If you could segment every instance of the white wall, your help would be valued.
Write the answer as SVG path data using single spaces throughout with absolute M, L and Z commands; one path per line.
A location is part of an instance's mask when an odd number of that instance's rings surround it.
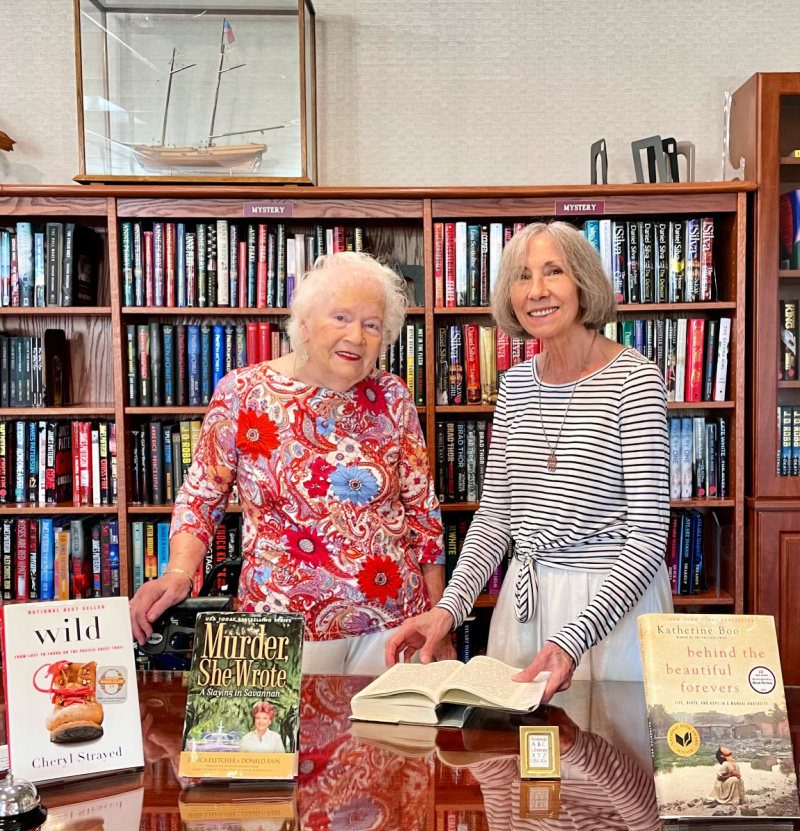
M 696 142 L 698 179 L 720 179 L 723 90 L 734 90 L 755 71 L 800 71 L 800 17 L 797 0 L 663 0 L 659 4 L 635 0 L 335 0 L 316 0 L 318 35 L 319 184 L 347 186 L 561 184 L 589 182 L 589 144 L 603 136 L 608 141 L 611 182 L 633 180 L 630 141 L 656 133 Z M 19 142 L 13 154 L 0 153 L 0 182 L 68 183 L 78 170 L 78 160 L 71 0 L 0 0 L 2 75 L 0 79 L 0 127 Z

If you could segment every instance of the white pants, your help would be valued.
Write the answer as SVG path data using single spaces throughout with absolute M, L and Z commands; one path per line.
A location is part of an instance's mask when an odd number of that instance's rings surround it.
M 529 665 L 547 640 L 584 611 L 603 585 L 609 573 L 555 568 L 539 563 L 535 565 L 539 586 L 539 599 L 533 620 L 524 624 L 517 620 L 514 610 L 514 588 L 520 561 L 513 559 L 504 578 L 497 604 L 492 617 L 487 654 L 512 666 L 523 668 Z M 637 620 L 639 615 L 647 613 L 669 613 L 673 612 L 671 588 L 666 568 L 663 564 L 639 601 L 616 625 L 610 634 L 584 655 L 573 676 L 573 680 L 628 681 L 642 681 L 642 673 Z
M 304 641 L 302 668 L 303 674 L 357 675 L 377 676 L 386 671 L 384 652 L 386 641 L 398 630 L 394 628 L 388 630 L 362 636 L 329 641 Z

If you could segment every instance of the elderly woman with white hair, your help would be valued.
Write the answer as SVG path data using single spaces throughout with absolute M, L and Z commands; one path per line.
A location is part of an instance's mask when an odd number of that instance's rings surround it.
M 189 595 L 195 574 L 221 520 L 233 483 L 237 483 L 243 510 L 243 565 L 239 588 L 240 611 L 304 613 L 307 624 L 302 670 L 307 673 L 378 674 L 385 670 L 384 645 L 392 630 L 440 599 L 444 584 L 441 516 L 413 397 L 399 378 L 375 368 L 382 346 L 396 339 L 404 322 L 406 299 L 403 280 L 366 254 L 341 253 L 319 258 L 295 290 L 287 329 L 293 351 L 288 355 L 229 373 L 219 382 L 205 416 L 192 467 L 175 502 L 172 518 L 169 566 L 163 576 L 142 586 L 130 603 L 134 636 L 143 643 L 160 613 Z M 436 657 L 452 657 L 450 639 L 444 635 L 435 650 Z
M 507 371 L 498 399 L 480 506 L 471 524 L 455 571 L 440 602 L 431 612 L 405 622 L 386 645 L 389 664 L 419 648 L 426 663 L 443 634 L 463 620 L 513 539 L 515 555 L 508 569 L 492 619 L 487 653 L 523 670 L 514 680 L 529 681 L 541 671 L 551 672 L 543 700 L 569 687 L 572 679 L 633 681 L 642 679 L 636 618 L 643 612 L 672 612 L 671 592 L 664 562 L 669 514 L 668 446 L 665 385 L 657 366 L 637 352 L 602 336 L 598 330 L 615 315 L 614 295 L 596 250 L 572 225 L 558 222 L 528 224 L 504 249 L 491 305 L 497 322 L 511 337 L 540 338 L 545 352 Z

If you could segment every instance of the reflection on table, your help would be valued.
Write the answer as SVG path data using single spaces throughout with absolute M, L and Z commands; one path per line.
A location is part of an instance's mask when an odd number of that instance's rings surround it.
M 514 829 L 601 829 L 647 831 L 661 828 L 656 811 L 643 691 L 640 685 L 617 683 L 577 683 L 554 699 L 552 706 L 525 717 L 480 710 L 463 731 L 404 725 L 398 726 L 349 722 L 350 700 L 370 679 L 332 676 L 307 676 L 302 690 L 299 776 L 296 783 L 286 786 L 266 784 L 213 786 L 178 780 L 177 773 L 186 696 L 182 673 L 146 673 L 139 679 L 146 766 L 142 772 L 42 788 L 42 799 L 50 811 L 45 831 L 318 831 L 510 831 Z M 523 723 L 558 724 L 562 746 L 562 779 L 560 783 L 532 783 L 519 780 L 519 725 Z M 791 724 L 800 724 L 800 697 L 789 691 Z M 792 828 L 791 821 L 769 827 Z

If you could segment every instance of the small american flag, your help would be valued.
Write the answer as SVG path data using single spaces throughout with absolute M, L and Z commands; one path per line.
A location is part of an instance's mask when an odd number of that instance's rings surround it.
M 223 32 L 227 40 L 228 44 L 234 43 L 235 39 L 234 34 L 231 26 L 229 22 L 225 18 L 223 28 Z

